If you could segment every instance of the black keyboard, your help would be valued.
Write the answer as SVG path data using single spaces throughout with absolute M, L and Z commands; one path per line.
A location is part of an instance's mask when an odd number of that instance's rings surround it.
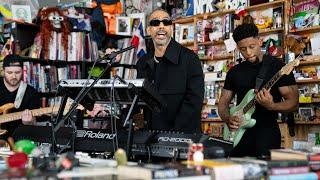
M 187 154 L 190 143 L 202 143 L 204 147 L 205 155 L 210 156 L 209 158 L 218 158 L 227 156 L 232 148 L 232 143 L 221 139 L 213 138 L 203 134 L 188 134 L 170 131 L 135 131 L 133 135 L 132 154 L 133 156 L 160 157 L 183 159 L 187 159 Z M 107 130 L 89 129 L 78 129 L 77 132 L 75 142 L 75 151 L 94 152 L 113 152 L 117 136 L 118 138 L 119 147 L 126 149 L 127 138 L 128 132 L 122 130 L 118 131 L 118 135 Z M 41 143 L 51 143 L 51 127 L 45 126 L 22 126 L 17 128 L 13 136 L 16 141 L 22 139 L 29 139 Z M 62 145 L 67 144 L 72 136 L 72 128 L 62 127 L 56 134 L 57 144 Z

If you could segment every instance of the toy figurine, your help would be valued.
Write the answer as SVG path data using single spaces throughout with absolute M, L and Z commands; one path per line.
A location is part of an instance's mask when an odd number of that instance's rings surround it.
M 70 32 L 70 29 L 68 21 L 66 17 L 61 10 L 55 7 L 51 7 L 49 8 L 45 8 L 40 11 L 38 16 L 40 16 L 41 23 L 40 24 L 40 32 L 42 48 L 42 52 L 44 56 L 45 60 L 49 58 L 49 45 L 52 39 L 53 33 L 54 32 L 58 30 L 61 31 L 62 35 L 62 43 L 64 50 L 64 52 L 67 52 L 68 48 L 68 36 Z M 68 53 L 65 53 L 65 57 L 66 55 Z
M 310 40 L 309 37 L 304 37 L 293 35 L 288 35 L 285 40 L 285 47 L 288 48 L 289 51 L 293 52 L 296 56 L 299 55 L 306 46 L 306 42 L 307 44 Z

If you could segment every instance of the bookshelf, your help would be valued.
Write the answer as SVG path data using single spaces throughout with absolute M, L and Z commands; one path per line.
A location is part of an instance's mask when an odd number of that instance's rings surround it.
M 284 33 L 285 29 L 284 31 L 284 28 L 277 28 L 273 29 L 260 29 L 259 32 L 260 35 L 266 35 L 276 33 Z
M 225 55 L 223 56 L 218 56 L 206 57 L 208 56 L 204 57 L 200 57 L 200 60 L 205 61 L 213 61 L 228 60 L 232 59 L 235 57 L 232 55 Z
M 40 58 L 30 58 L 28 52 L 32 50 L 28 49 L 33 45 L 36 36 L 40 30 L 40 25 L 13 21 L 5 21 L 4 28 L 4 37 L 6 40 L 13 36 L 15 46 L 22 50 L 13 52 L 22 56 L 24 65 L 23 69 L 24 77 L 24 81 L 34 87 L 39 93 L 42 98 L 41 103 L 42 105 L 46 104 L 46 106 L 51 105 L 43 102 L 49 102 L 52 98 L 56 96 L 56 89 L 60 79 L 77 78 L 87 78 L 87 69 L 90 64 L 86 62 L 94 59 L 92 55 L 87 56 L 87 52 L 92 52 L 91 39 L 86 38 L 90 32 L 85 30 L 79 30 L 69 29 L 71 30 L 70 34 L 73 33 L 77 34 L 80 41 L 84 42 L 84 38 L 88 44 L 82 43 L 82 45 L 76 43 L 73 50 L 77 51 L 78 56 L 72 62 L 68 59 L 60 59 L 57 54 L 51 59 L 45 59 L 40 56 L 40 52 L 32 56 Z M 57 52 L 63 47 L 57 44 L 62 40 L 56 37 L 56 48 L 49 48 L 49 51 Z M 58 30 L 52 31 L 57 34 L 61 32 Z M 84 52 L 86 47 L 88 51 Z M 83 58 L 79 58 L 81 54 Z
M 207 118 L 205 119 L 200 120 L 203 122 L 212 122 L 223 123 L 223 121 L 219 118 Z
M 303 66 L 312 65 L 320 64 L 320 60 L 314 60 L 312 61 L 301 61 L 299 66 Z
M 308 138 L 308 134 L 318 132 L 320 131 L 320 122 L 317 118 L 313 120 L 304 118 L 300 116 L 300 112 L 299 111 L 295 113 L 299 115 L 295 119 L 295 131 L 296 135 L 294 138 L 294 140 L 306 141 Z M 316 72 L 317 70 L 316 66 L 320 65 L 320 55 L 308 55 L 303 57 L 298 67 L 296 67 L 296 71 L 304 71 L 304 70 L 308 71 L 309 68 L 314 69 Z M 305 96 L 300 94 L 299 103 L 300 104 L 299 108 L 312 108 L 312 111 L 315 111 L 314 107 L 319 107 L 320 99 L 317 97 L 319 93 L 315 94 L 311 92 L 307 92 Z M 320 81 L 320 78 L 316 76 L 311 78 L 305 79 L 298 79 L 296 80 L 299 90 L 307 88 L 308 89 L 312 89 L 312 87 L 317 87 Z M 311 27 L 299 30 L 297 34 L 301 35 L 305 35 L 311 33 L 317 32 L 319 29 L 318 25 L 314 27 Z M 296 34 L 296 31 L 289 31 L 293 34 Z M 305 99 L 308 98 L 308 100 Z
M 223 16 L 228 14 L 232 14 L 235 13 L 235 10 L 222 10 L 224 11 L 220 11 L 211 13 L 208 13 L 201 15 L 196 16 L 199 18 L 197 19 L 208 19 L 216 17 Z
M 262 10 L 264 9 L 271 8 L 275 8 L 281 6 L 288 1 L 284 0 L 277 0 L 275 1 L 269 2 L 256 5 L 247 7 L 246 6 L 245 10 L 250 11 Z
M 299 125 L 301 124 L 302 125 L 320 125 L 320 121 L 306 121 L 298 120 L 294 122 Z
M 296 80 L 297 84 L 306 84 L 315 83 L 319 83 L 320 81 L 320 79 L 307 79 L 303 80 L 305 79 L 298 80 L 300 79 Z
M 189 17 L 176 19 L 173 22 L 176 28 L 176 24 L 181 25 L 190 25 L 194 27 L 194 32 L 193 41 L 185 43 L 180 43 L 183 45 L 193 49 L 197 52 L 201 51 L 204 47 L 205 50 L 209 48 L 214 47 L 224 46 L 224 37 L 220 38 L 199 41 L 197 34 L 199 33 L 197 28 L 197 24 L 200 21 L 205 21 L 210 20 L 216 18 L 225 18 L 237 12 L 234 10 L 224 10 L 211 13 L 200 14 Z M 269 8 L 273 9 L 278 7 L 282 7 L 283 14 L 282 27 L 278 28 L 259 29 L 259 35 L 263 36 L 267 36 L 277 34 L 281 40 L 283 47 L 283 42 L 286 32 L 285 22 L 287 21 L 287 12 L 286 10 L 288 1 L 284 0 L 279 0 L 275 1 L 252 6 L 248 7 L 244 7 L 247 12 L 259 11 L 264 10 Z M 217 63 L 222 63 L 234 62 L 237 57 L 236 52 L 231 52 L 230 54 L 226 54 L 220 55 L 212 53 L 212 55 L 204 54 L 199 55 L 199 59 L 201 60 L 203 64 L 214 65 Z M 209 78 L 214 84 L 214 91 L 218 91 L 215 88 L 222 89 L 225 78 Z M 213 123 L 218 123 L 224 125 L 219 117 L 217 118 L 207 118 L 202 120 L 203 127 L 208 126 Z M 216 108 L 217 103 L 214 105 L 208 105 L 207 103 L 203 103 L 204 109 L 212 108 Z M 231 32 L 234 27 L 230 27 Z M 218 100 L 218 97 L 213 97 L 217 100 Z M 175 37 L 178 42 L 179 38 Z M 232 23 L 233 26 L 237 23 Z M 288 144 L 286 138 L 286 145 Z M 204 98 L 208 101 L 207 97 Z M 218 129 L 221 128 L 219 125 Z M 217 94 L 219 94 L 219 89 Z M 209 89 L 212 91 L 212 88 Z M 216 132 L 215 130 L 212 131 Z M 207 74 L 207 72 L 204 73 Z
M 313 27 L 304 28 L 304 29 L 292 30 L 288 31 L 291 33 L 302 34 L 312 33 L 316 33 L 320 31 L 320 26 L 311 26 Z
M 205 48 L 206 52 L 209 48 L 216 47 L 224 47 L 224 38 L 219 38 L 210 40 L 208 36 L 206 37 L 203 36 L 201 41 L 197 38 L 200 33 L 197 28 L 198 22 L 206 22 L 215 18 L 224 18 L 227 16 L 231 17 L 231 14 L 235 14 L 235 10 L 224 10 L 222 11 L 217 11 L 217 12 L 195 15 L 191 17 L 181 18 L 173 21 L 176 28 L 176 24 L 183 25 L 192 25 L 194 29 L 194 35 L 192 41 L 187 43 L 180 43 L 183 45 L 187 46 L 188 48 L 193 47 L 194 50 L 197 51 L 201 48 Z M 227 62 L 228 61 L 234 61 L 234 56 L 233 52 L 224 54 L 226 53 L 220 54 L 215 53 L 209 54 L 205 53 L 204 57 L 199 55 L 200 61 L 205 64 L 211 65 L 213 63 L 221 61 Z M 219 123 L 220 125 L 218 128 L 221 130 L 223 124 L 220 118 L 207 118 L 202 120 L 204 126 L 211 126 L 212 123 Z M 216 85 L 212 87 L 221 89 L 225 79 L 224 77 L 220 78 L 214 78 L 215 84 L 221 84 L 218 86 Z M 211 106 L 204 102 L 204 107 Z M 179 38 L 175 37 L 179 43 Z M 207 132 L 208 134 L 212 133 L 211 131 Z M 232 29 L 230 26 L 230 30 Z M 208 100 L 208 98 L 205 99 Z M 212 72 L 207 72 L 210 73 Z M 212 131 L 215 132 L 217 131 Z M 220 133 L 216 134 L 217 135 Z
M 186 24 L 193 23 L 194 22 L 194 18 L 197 16 L 193 16 L 191 17 L 187 17 L 176 19 L 172 22 L 175 24 Z
M 189 47 L 190 46 L 194 46 L 194 42 L 184 42 L 180 44 L 183 46 L 188 46 Z
M 219 40 L 217 41 L 210 41 L 202 42 L 198 42 L 198 45 L 204 45 L 202 46 L 208 45 L 212 45 L 212 46 L 216 45 L 220 45 L 224 44 L 224 41 L 223 40 Z

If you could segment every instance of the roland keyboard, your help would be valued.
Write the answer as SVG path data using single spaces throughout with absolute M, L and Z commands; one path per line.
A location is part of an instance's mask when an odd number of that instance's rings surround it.
M 117 79 L 101 79 L 97 81 L 97 82 L 80 103 L 87 109 L 91 109 L 96 101 L 100 102 L 107 103 L 112 101 L 114 99 L 116 103 L 121 104 L 131 104 L 135 96 L 138 95 L 141 104 L 142 102 L 149 106 L 152 110 L 159 111 L 165 104 L 155 87 L 150 82 L 145 79 L 125 80 L 126 84 Z M 63 95 L 67 95 L 73 99 L 76 97 L 83 87 L 88 87 L 95 81 L 92 79 L 89 80 L 85 79 L 68 79 L 64 80 L 61 80 L 59 84 L 59 93 Z M 111 96 L 114 95 L 114 97 Z
M 189 143 L 202 143 L 204 147 L 204 153 L 206 158 L 219 158 L 227 156 L 233 147 L 232 143 L 221 139 L 213 138 L 203 134 L 190 134 L 172 131 L 134 131 L 133 136 L 132 155 L 136 157 L 153 157 L 164 158 L 187 159 L 187 155 L 189 146 Z M 115 138 L 118 138 L 119 146 L 120 147 L 125 149 L 126 147 L 128 132 L 123 130 L 118 131 L 117 135 L 109 130 L 95 129 L 77 129 L 75 140 L 75 151 L 94 152 L 114 152 Z M 47 132 L 51 132 L 51 127 L 45 126 L 25 126 L 27 125 L 18 127 L 13 135 L 15 141 L 23 139 L 29 139 L 39 143 L 51 143 L 51 134 Z M 58 145 L 61 146 L 68 144 L 72 135 L 73 130 L 68 127 L 62 127 L 56 134 L 56 140 Z

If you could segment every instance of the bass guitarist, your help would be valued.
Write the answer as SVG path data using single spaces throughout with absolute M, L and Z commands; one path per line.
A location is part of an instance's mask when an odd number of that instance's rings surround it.
M 281 142 L 281 136 L 279 127 L 277 122 L 278 112 L 291 112 L 296 110 L 298 106 L 298 92 L 296 83 L 292 72 L 288 75 L 283 75 L 271 89 L 259 89 L 274 76 L 285 64 L 280 60 L 268 55 L 264 55 L 261 50 L 262 42 L 258 35 L 259 29 L 253 24 L 241 24 L 233 31 L 233 37 L 236 43 L 238 49 L 246 61 L 234 66 L 227 74 L 223 90 L 218 105 L 218 112 L 221 118 L 228 126 L 232 130 L 237 130 L 241 124 L 241 118 L 230 114 L 230 104 L 236 94 L 236 101 L 238 105 L 250 89 L 255 89 L 256 108 L 251 117 L 257 120 L 255 126 L 247 129 L 239 142 L 234 148 L 230 155 L 238 157 L 247 156 L 260 157 L 262 158 L 270 156 L 270 149 L 275 149 L 280 148 Z M 263 65 L 266 71 L 261 75 L 260 71 Z M 271 63 L 266 63 L 267 60 Z
M 36 90 L 32 87 L 22 82 L 23 74 L 23 61 L 21 57 L 16 55 L 7 55 L 3 61 L 4 76 L 0 80 L 0 107 L 9 103 L 14 103 L 15 107 L 10 112 L 19 111 L 23 111 L 21 118 L 23 124 L 31 125 L 35 123 L 35 119 L 29 109 L 35 109 L 40 108 L 40 97 Z M 1 124 L 1 128 L 7 130 L 8 132 L 3 138 L 11 136 L 14 131 L 21 123 L 21 121 L 15 121 Z

